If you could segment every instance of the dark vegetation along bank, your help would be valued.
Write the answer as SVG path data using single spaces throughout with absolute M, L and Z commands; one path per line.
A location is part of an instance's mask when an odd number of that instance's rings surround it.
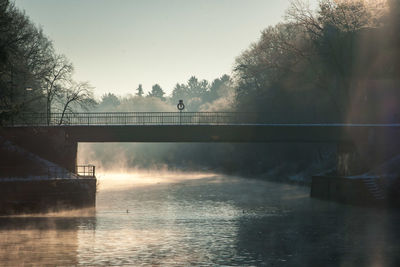
M 134 86 L 130 95 L 121 96 L 110 93 L 103 95 L 100 100 L 93 97 L 93 89 L 88 82 L 81 82 L 72 80 L 73 64 L 64 56 L 56 53 L 52 43 L 39 28 L 31 22 L 27 16 L 8 1 L 0 0 L 0 123 L 9 122 L 25 112 L 63 113 L 83 110 L 94 111 L 176 111 L 176 104 L 180 98 L 185 101 L 187 111 L 242 111 L 263 112 L 270 122 L 289 123 L 316 123 L 343 122 L 366 123 L 391 123 L 400 121 L 399 89 L 400 53 L 400 0 L 389 1 L 387 7 L 382 9 L 372 9 L 359 2 L 339 4 L 331 0 L 322 0 L 316 10 L 312 10 L 301 1 L 293 1 L 281 23 L 262 30 L 260 38 L 235 59 L 232 73 L 209 81 L 192 76 L 184 83 L 177 83 L 168 96 L 158 83 L 149 88 Z M 147 168 L 151 167 L 186 170 L 207 170 L 270 178 L 308 182 L 311 174 L 335 169 L 337 145 L 331 144 L 101 144 L 86 144 L 80 147 L 80 161 L 94 162 L 104 168 L 122 167 L 129 168 Z M 373 163 L 378 166 L 396 154 L 396 151 L 387 151 Z M 358 172 L 365 172 L 372 166 L 363 166 Z

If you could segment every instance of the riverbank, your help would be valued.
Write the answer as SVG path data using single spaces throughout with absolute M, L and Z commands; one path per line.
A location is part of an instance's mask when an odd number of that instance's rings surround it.
M 95 207 L 96 199 L 96 188 L 97 180 L 94 178 L 81 178 L 77 179 L 65 178 L 43 179 L 19 179 L 0 179 L 0 215 L 7 215 L 29 213 L 42 213 L 81 208 Z

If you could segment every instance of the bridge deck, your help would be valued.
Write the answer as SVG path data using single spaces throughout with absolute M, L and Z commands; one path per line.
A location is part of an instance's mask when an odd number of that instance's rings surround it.
M 361 138 L 368 142 L 383 143 L 396 139 L 400 136 L 400 124 L 356 124 L 334 123 L 277 123 L 268 118 L 267 114 L 259 113 L 211 112 L 121 112 L 117 113 L 68 113 L 64 114 L 54 113 L 48 120 L 45 114 L 25 114 L 15 119 L 5 128 L 12 128 L 16 130 L 43 129 L 53 129 L 59 131 L 64 131 L 67 137 L 77 142 L 337 142 L 350 142 Z
M 96 126 L 30 126 L 8 127 L 2 129 L 14 133 L 21 132 L 34 134 L 37 132 L 54 132 L 63 133 L 70 140 L 76 142 L 273 142 L 330 143 L 351 142 L 355 140 L 363 140 L 377 144 L 390 144 L 390 140 L 396 140 L 400 135 L 400 126 L 368 125 L 324 125 L 320 124 L 294 125 L 283 124 L 265 125 L 257 125 L 132 125 L 118 126 L 120 125 Z

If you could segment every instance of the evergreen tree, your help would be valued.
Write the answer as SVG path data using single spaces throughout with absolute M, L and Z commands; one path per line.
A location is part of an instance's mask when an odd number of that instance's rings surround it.
M 165 100 L 165 96 L 164 98 L 165 93 L 161 87 L 160 85 L 156 84 L 152 86 L 152 90 L 148 95 L 149 97 L 153 97 L 158 98 L 162 100 Z
M 135 90 L 137 91 L 136 95 L 140 97 L 142 97 L 144 93 L 142 86 L 142 84 L 139 84 L 138 88 Z

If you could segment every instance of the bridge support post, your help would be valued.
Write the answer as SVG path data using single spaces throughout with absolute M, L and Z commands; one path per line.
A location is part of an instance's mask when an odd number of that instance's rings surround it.
M 77 160 L 78 144 L 78 143 L 72 140 L 66 139 L 64 145 L 63 151 L 61 153 L 60 163 L 59 164 L 68 170 L 73 173 L 76 173 Z

